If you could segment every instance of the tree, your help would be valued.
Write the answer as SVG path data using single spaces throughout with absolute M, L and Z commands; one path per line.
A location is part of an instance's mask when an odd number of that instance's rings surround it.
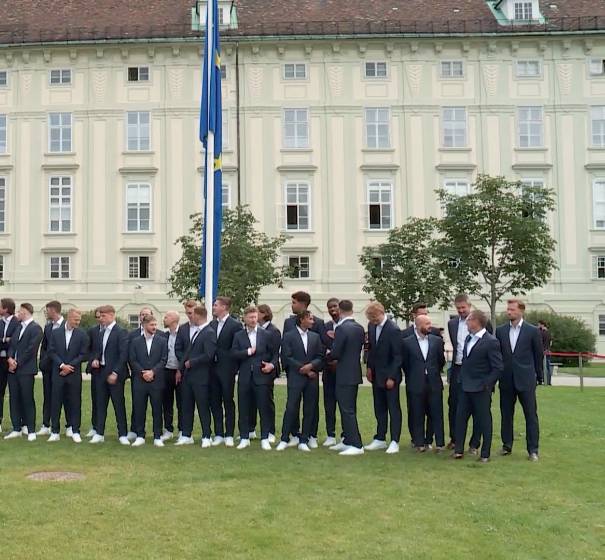
M 239 206 L 233 210 L 225 210 L 223 217 L 223 224 L 221 258 L 221 268 L 219 278 L 219 293 L 232 297 L 232 312 L 239 315 L 247 305 L 258 300 L 261 289 L 269 285 L 282 286 L 285 268 L 277 265 L 281 248 L 287 239 L 286 235 L 271 237 L 255 229 L 256 220 L 247 206 Z M 182 249 L 182 256 L 172 268 L 169 280 L 171 287 L 169 295 L 183 300 L 198 297 L 201 262 L 202 215 L 197 213 L 190 216 L 192 223 L 188 234 L 178 238 L 175 244 L 180 245 Z
M 555 207 L 553 190 L 542 187 L 528 187 L 501 177 L 479 175 L 472 194 L 464 196 L 454 196 L 443 190 L 437 191 L 445 216 L 439 221 L 441 265 L 453 287 L 478 296 L 490 306 L 492 323 L 496 321 L 495 306 L 505 294 L 522 295 L 547 282 L 556 266 L 554 255 L 555 242 L 550 233 L 547 216 Z
M 445 276 L 439 266 L 439 253 L 435 235 L 437 220 L 433 218 L 421 219 L 413 218 L 399 228 L 391 230 L 387 242 L 374 247 L 364 247 L 359 259 L 365 270 L 364 291 L 371 294 L 379 301 L 395 316 L 408 322 L 411 318 L 411 307 L 420 300 L 430 306 L 438 303 L 445 308 L 450 292 Z

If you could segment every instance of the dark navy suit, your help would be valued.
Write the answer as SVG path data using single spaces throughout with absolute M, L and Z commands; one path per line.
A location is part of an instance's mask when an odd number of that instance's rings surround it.
M 4 401 L 6 389 L 8 382 L 8 378 L 9 374 L 8 370 L 7 357 L 10 341 L 15 333 L 18 335 L 20 329 L 19 327 L 20 323 L 16 316 L 12 316 L 10 321 L 7 325 L 3 318 L 0 318 L 0 425 L 4 416 Z
M 43 417 L 42 424 L 50 428 L 51 420 L 52 384 L 54 379 L 53 372 L 53 367 L 52 360 L 48 351 L 52 332 L 64 326 L 65 322 L 63 318 L 60 324 L 56 326 L 52 321 L 48 321 L 43 328 L 43 338 L 40 347 L 39 368 L 42 373 L 43 381 Z M 67 425 L 71 425 L 69 414 L 69 406 L 66 409 L 66 421 Z
M 336 364 L 328 353 L 324 362 L 322 377 L 323 396 L 326 431 L 328 437 L 335 437 L 336 433 L 336 411 L 337 405 L 335 389 L 336 385 Z M 333 339 L 326 334 L 330 331 L 334 331 L 334 321 L 330 320 L 324 324 L 324 330 L 321 335 L 323 345 L 326 350 L 331 350 L 333 346 Z

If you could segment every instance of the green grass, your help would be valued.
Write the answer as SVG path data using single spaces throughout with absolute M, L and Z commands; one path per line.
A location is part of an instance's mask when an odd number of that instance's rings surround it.
M 0 441 L 0 536 L 2 559 L 147 558 L 260 559 L 379 559 L 539 559 L 566 558 L 575 560 L 605 558 L 605 440 L 604 389 L 539 388 L 539 409 L 541 420 L 541 461 L 534 464 L 526 460 L 521 412 L 517 415 L 516 431 L 519 435 L 512 457 L 498 458 L 499 436 L 497 397 L 494 403 L 495 434 L 492 463 L 483 466 L 468 458 L 458 462 L 436 454 L 415 455 L 404 445 L 400 454 L 390 457 L 379 451 L 360 457 L 342 458 L 322 448 L 306 455 L 291 449 L 283 453 L 261 451 L 257 441 L 246 451 L 194 447 L 155 449 L 149 444 L 139 449 L 122 448 L 115 440 L 113 421 L 108 429 L 109 439 L 103 446 L 77 445 L 63 437 L 59 444 Z M 85 472 L 86 481 L 66 483 L 26 481 L 29 472 L 58 469 Z M 374 428 L 370 390 L 360 390 L 359 408 L 363 441 L 370 441 Z M 284 387 L 276 388 L 278 416 L 283 412 Z
M 605 364 L 601 363 L 590 363 L 585 365 L 582 370 L 582 375 L 585 377 L 605 377 Z M 578 367 L 560 366 L 558 372 L 565 375 L 573 375 L 580 376 L 580 371 Z

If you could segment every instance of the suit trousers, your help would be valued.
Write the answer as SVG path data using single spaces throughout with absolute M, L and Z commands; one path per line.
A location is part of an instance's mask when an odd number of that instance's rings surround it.
M 400 402 L 400 388 L 398 383 L 394 388 L 390 390 L 373 383 L 372 387 L 374 411 L 377 424 L 376 433 L 373 438 L 380 441 L 385 441 L 390 416 L 390 436 L 392 441 L 399 442 L 401 436 L 402 422 L 402 412 Z
M 125 379 L 119 379 L 113 386 L 107 382 L 107 373 L 102 368 L 93 374 L 93 381 L 96 385 L 95 394 L 97 405 L 97 409 L 96 430 L 99 435 L 104 435 L 109 401 L 111 400 L 114 410 L 118 434 L 119 437 L 126 436 L 128 431 L 127 419 L 125 401 Z
M 290 384 L 287 389 L 287 398 L 286 409 L 284 413 L 282 428 L 282 441 L 287 442 L 292 429 L 291 426 L 300 417 L 300 404 L 302 398 L 303 404 L 303 413 L 302 432 L 300 436 L 300 443 L 308 443 L 309 437 L 313 435 L 313 430 L 319 398 L 319 378 L 313 379 L 306 378 L 302 384 L 299 379 L 296 384 Z
M 8 375 L 9 377 L 7 358 L 5 357 L 0 357 L 0 423 L 4 417 L 4 403 L 6 390 L 8 383 Z
M 132 376 L 131 379 L 133 395 L 133 430 L 138 437 L 145 438 L 146 431 L 145 431 L 148 402 L 151 402 L 152 416 L 152 422 L 154 439 L 160 439 L 162 434 L 162 422 L 163 384 L 159 379 L 152 382 L 147 382 L 137 376 Z
M 210 389 L 211 409 L 214 422 L 214 431 L 215 435 L 223 437 L 233 437 L 235 426 L 235 403 L 234 399 L 235 381 L 235 375 L 231 373 L 219 372 L 215 370 L 211 370 L 210 377 Z
M 528 391 L 517 391 L 514 387 L 509 389 L 500 389 L 501 431 L 501 435 L 503 447 L 511 452 L 513 446 L 514 436 L 514 413 L 517 400 L 520 402 L 524 413 L 526 425 L 526 444 L 528 453 L 538 453 L 539 441 L 539 424 L 537 412 L 536 388 L 534 387 Z
M 357 419 L 357 407 L 358 385 L 344 385 L 336 384 L 336 395 L 338 406 L 340 411 L 342 428 L 344 433 L 344 444 L 359 448 L 363 447 Z
M 438 447 L 445 447 L 444 434 L 444 426 L 442 392 L 441 390 L 433 391 L 427 378 L 422 393 L 417 393 L 410 394 L 410 401 L 412 420 L 413 443 L 415 447 L 420 447 L 431 443 L 433 434 L 429 433 L 429 429 L 434 430 L 435 442 Z
M 52 382 L 51 405 L 51 427 L 53 433 L 60 433 L 60 427 L 61 408 L 64 407 L 66 422 L 69 417 L 69 426 L 71 426 L 73 433 L 80 433 L 81 413 L 82 374 L 78 371 L 75 372 L 66 376 L 62 376 L 55 372 L 55 377 Z
M 478 436 L 483 439 L 481 450 L 481 458 L 489 458 L 491 450 L 492 436 L 491 392 L 490 390 L 478 392 L 469 392 L 461 391 L 459 397 L 456 421 L 456 432 L 455 449 L 456 453 L 463 453 L 467 430 L 468 420 L 472 414 L 474 427 L 478 428 Z
M 182 384 L 183 430 L 183 437 L 191 437 L 193 429 L 195 409 L 197 405 L 197 408 L 202 431 L 202 438 L 206 439 L 212 437 L 211 422 L 210 394 L 211 388 L 209 384 L 204 384 L 196 373 L 186 372 L 183 377 Z
M 452 364 L 449 383 L 448 400 L 448 417 L 450 440 L 455 443 L 456 439 L 456 425 L 457 409 L 460 396 L 462 389 L 459 379 L 461 365 Z M 473 420 L 473 430 L 469 444 L 473 449 L 478 449 L 480 444 L 480 434 Z
M 261 439 L 267 439 L 270 427 L 275 424 L 275 420 L 271 418 L 271 411 L 270 398 L 271 386 L 268 384 L 255 385 L 252 379 L 248 378 L 244 382 L 238 381 L 238 407 L 239 411 L 238 424 L 241 439 L 248 439 L 250 428 L 250 404 L 253 393 L 259 410 L 261 430 Z
M 51 412 L 52 392 L 52 388 L 53 378 L 52 369 L 48 370 L 42 370 L 43 386 L 43 417 L 42 424 L 47 427 L 50 427 L 51 423 Z
M 257 423 L 258 409 L 256 404 L 256 400 L 254 395 L 252 392 L 250 407 L 250 432 L 255 432 Z M 275 420 L 275 412 L 274 389 L 274 383 L 272 383 L 270 387 L 270 403 L 272 423 L 269 433 L 274 434 L 276 433 Z
M 90 384 L 91 411 L 91 428 L 96 431 L 97 419 L 97 408 L 96 389 L 96 385 L 94 375 L 91 375 Z
M 36 409 L 34 394 L 35 375 L 8 374 L 9 397 L 9 401 L 11 420 L 13 426 L 13 430 L 20 431 L 23 425 L 27 426 L 29 433 L 35 433 Z
M 335 372 L 328 372 L 324 370 L 322 379 L 323 385 L 323 397 L 326 431 L 328 437 L 335 437 L 336 433 L 336 410 L 337 406 L 336 395 L 336 377 Z
M 164 429 L 172 433 L 174 432 L 174 404 L 176 399 L 177 415 L 177 425 L 178 431 L 182 432 L 182 383 L 176 384 L 176 369 L 164 369 L 164 378 L 165 382 L 163 392 L 163 415 Z

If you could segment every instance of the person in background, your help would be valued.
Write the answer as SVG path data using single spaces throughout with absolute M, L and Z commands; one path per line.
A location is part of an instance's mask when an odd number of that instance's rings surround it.
M 335 391 L 336 375 L 336 362 L 327 354 L 324 363 L 324 367 L 322 375 L 323 396 L 326 431 L 327 436 L 322 445 L 325 447 L 330 447 L 337 444 L 336 435 L 336 414 L 337 404 Z M 331 350 L 333 346 L 333 342 L 335 334 L 335 328 L 340 319 L 339 302 L 338 298 L 330 298 L 326 304 L 328 313 L 332 319 L 324 324 L 324 330 L 322 334 L 322 342 L 326 350 Z
M 14 334 L 19 334 L 19 321 L 15 314 L 16 306 L 14 300 L 10 298 L 2 298 L 0 301 L 0 433 L 2 433 L 2 422 L 4 415 L 4 402 L 6 389 L 8 382 L 8 369 L 7 354 L 11 340 Z
M 162 441 L 168 441 L 174 437 L 174 404 L 176 398 L 178 438 L 182 435 L 182 388 L 181 384 L 182 378 L 182 374 L 179 368 L 179 361 L 176 355 L 176 341 L 178 334 L 180 316 L 177 311 L 168 311 L 164 316 L 163 323 L 166 330 L 164 334 L 168 342 L 168 356 L 164 374 L 163 407 L 163 415 L 164 431 L 161 437 Z
M 91 429 L 86 435 L 87 438 L 91 438 L 97 435 L 96 426 L 97 411 L 96 392 L 96 385 L 92 376 L 92 370 L 91 363 L 94 358 L 90 357 L 93 351 L 93 343 L 96 343 L 99 339 L 102 327 L 101 320 L 100 307 L 97 307 L 94 311 L 95 320 L 97 325 L 89 328 L 87 333 L 89 344 L 86 372 L 87 374 L 91 375 L 90 384 L 91 408 Z
M 551 356 L 550 354 L 552 346 L 552 338 L 547 322 L 541 319 L 538 323 L 538 327 L 540 331 L 544 356 L 544 370 L 546 374 L 546 384 L 551 387 L 552 384 L 552 371 Z M 544 380 L 544 374 L 538 378 L 538 384 L 543 384 Z

